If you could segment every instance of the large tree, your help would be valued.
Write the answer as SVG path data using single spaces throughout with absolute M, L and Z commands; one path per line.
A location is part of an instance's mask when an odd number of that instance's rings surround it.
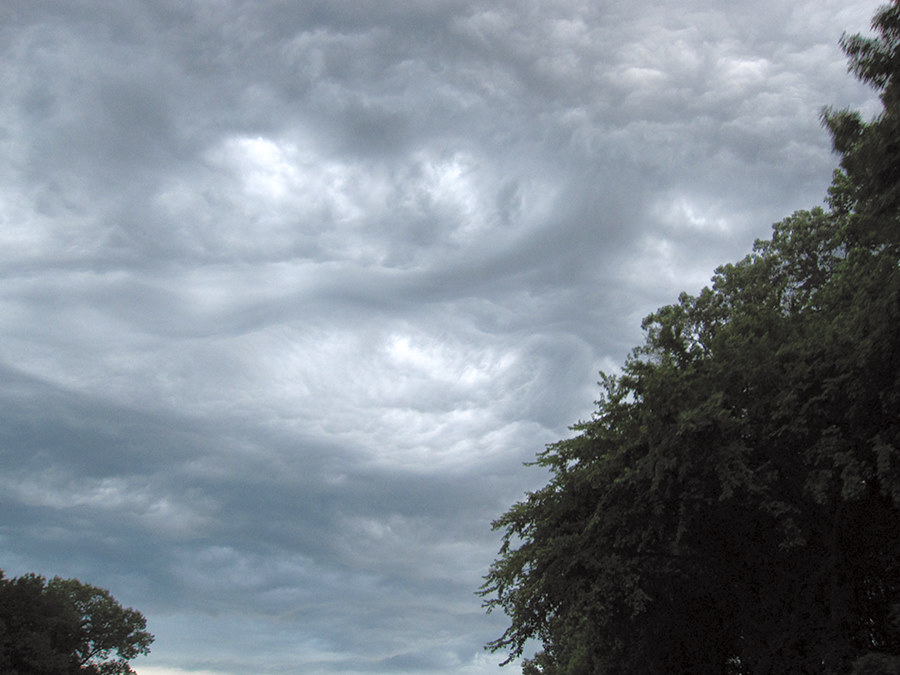
M 8 580 L 0 570 L 0 672 L 6 675 L 133 675 L 128 661 L 139 655 L 148 653 L 154 637 L 146 631 L 146 620 L 137 610 L 122 607 L 107 590 L 84 584 L 76 579 L 62 579 L 58 577 L 48 580 L 32 573 Z
M 846 37 L 842 42 L 853 72 L 880 91 L 885 111 L 867 124 L 850 111 L 824 113 L 842 162 L 830 191 L 829 210 L 800 211 L 774 226 L 772 240 L 760 241 L 743 261 L 717 269 L 711 286 L 645 318 L 645 343 L 633 351 L 618 376 L 603 376 L 603 393 L 594 417 L 573 427 L 578 435 L 548 447 L 535 462 L 551 471 L 550 483 L 514 506 L 493 524 L 504 533 L 504 543 L 481 588 L 488 609 L 502 608 L 512 620 L 508 630 L 488 646 L 518 658 L 532 638 L 543 643 L 544 651 L 525 663 L 525 673 L 879 673 L 900 672 L 900 258 L 900 158 L 897 129 L 900 116 L 900 0 L 896 0 L 875 15 L 876 38 Z

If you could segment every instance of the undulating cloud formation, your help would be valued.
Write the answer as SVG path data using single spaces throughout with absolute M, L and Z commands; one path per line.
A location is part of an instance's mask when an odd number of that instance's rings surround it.
M 677 2 L 553 0 L 254 0 L 0 0 L 0 567 L 8 574 L 75 575 L 145 613 L 158 640 L 136 667 L 141 674 L 495 673 L 501 660 L 481 647 L 503 631 L 506 617 L 484 614 L 475 592 L 500 543 L 489 522 L 545 478 L 522 464 L 592 412 L 599 370 L 614 370 L 641 337 L 640 318 L 684 291 L 698 292 L 718 264 L 741 258 L 777 219 L 821 202 L 836 162 L 818 116 L 822 105 L 873 108 L 870 94 L 849 75 L 837 41 L 843 31 L 865 31 L 878 2 L 836 0 L 681 0 Z

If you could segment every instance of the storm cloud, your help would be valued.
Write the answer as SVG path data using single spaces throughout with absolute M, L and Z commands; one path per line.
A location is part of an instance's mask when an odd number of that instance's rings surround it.
M 475 593 L 500 543 L 489 522 L 545 478 L 522 464 L 592 412 L 599 370 L 614 371 L 640 339 L 641 317 L 704 285 L 717 265 L 742 257 L 775 220 L 821 203 L 836 161 L 818 117 L 823 106 L 874 108 L 872 95 L 847 74 L 839 35 L 866 30 L 878 2 L 682 0 L 676 3 L 556 0 L 282 1 L 197 0 L 0 2 L 0 511 L 0 566 L 6 573 L 78 576 L 144 612 L 157 639 L 150 656 L 136 662 L 139 673 L 494 673 L 502 659 L 481 649 L 504 629 L 504 616 L 484 614 Z

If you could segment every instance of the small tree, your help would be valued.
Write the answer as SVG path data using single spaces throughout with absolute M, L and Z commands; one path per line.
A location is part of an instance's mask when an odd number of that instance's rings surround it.
M 76 579 L 53 578 L 48 582 L 41 576 L 29 574 L 7 580 L 0 570 L 0 671 L 6 675 L 134 675 L 127 661 L 147 652 L 154 638 L 146 629 L 146 620 L 137 610 L 122 607 L 107 590 L 84 584 Z

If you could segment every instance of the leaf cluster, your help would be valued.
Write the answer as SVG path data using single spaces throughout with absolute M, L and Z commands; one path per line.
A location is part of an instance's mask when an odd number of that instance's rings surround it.
M 900 4 L 895 0 L 877 11 L 872 24 L 877 36 L 845 35 L 840 42 L 849 60 L 849 68 L 858 78 L 878 91 L 883 105 L 883 112 L 866 124 L 857 111 L 826 108 L 823 112 L 823 121 L 831 133 L 834 147 L 841 156 L 841 164 L 829 193 L 830 203 L 834 209 L 853 214 L 853 233 L 860 242 L 872 245 L 900 246 L 900 234 L 895 215 L 900 205 L 900 76 Z

